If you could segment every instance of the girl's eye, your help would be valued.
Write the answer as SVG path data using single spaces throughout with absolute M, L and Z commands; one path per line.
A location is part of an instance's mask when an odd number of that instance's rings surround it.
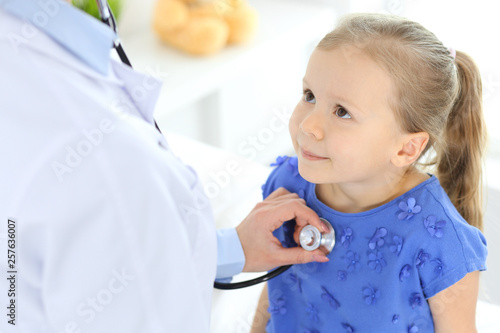
M 344 107 L 340 106 L 339 105 L 335 111 L 336 116 L 343 119 L 350 119 L 352 118 L 350 114 Z
M 304 101 L 305 101 L 309 103 L 315 103 L 315 98 L 313 94 L 310 90 L 304 90 L 303 93 L 304 97 Z

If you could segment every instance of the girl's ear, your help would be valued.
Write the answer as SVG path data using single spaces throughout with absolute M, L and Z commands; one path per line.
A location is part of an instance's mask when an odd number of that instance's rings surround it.
M 404 136 L 402 148 L 395 154 L 391 160 L 392 164 L 397 167 L 404 167 L 410 165 L 417 160 L 427 145 L 429 138 L 429 134 L 425 132 L 419 132 L 417 133 L 411 133 Z

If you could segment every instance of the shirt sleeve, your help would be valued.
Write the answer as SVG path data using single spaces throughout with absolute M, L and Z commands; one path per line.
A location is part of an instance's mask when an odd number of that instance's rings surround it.
M 217 230 L 217 270 L 216 277 L 217 281 L 225 282 L 231 277 L 242 272 L 245 262 L 245 258 L 241 243 L 235 228 L 229 228 L 227 229 L 221 229 Z
M 419 273 L 424 296 L 428 298 L 451 286 L 463 278 L 467 273 L 486 270 L 487 244 L 485 237 L 480 230 L 468 224 L 462 219 L 452 220 L 448 218 L 430 217 L 426 217 L 427 220 L 431 220 L 428 225 L 429 233 L 433 233 L 433 236 L 428 239 L 417 257 L 417 266 Z

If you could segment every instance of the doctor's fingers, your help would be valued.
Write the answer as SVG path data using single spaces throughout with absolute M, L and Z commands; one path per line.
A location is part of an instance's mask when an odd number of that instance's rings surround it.
M 269 204 L 266 208 L 266 215 L 263 216 L 272 228 L 273 231 L 278 228 L 286 221 L 295 219 L 297 225 L 302 226 L 310 224 L 321 230 L 325 231 L 325 227 L 315 212 L 307 206 L 304 200 L 299 198 L 288 198 L 290 199 L 276 201 Z
M 296 224 L 293 236 L 295 242 L 298 244 L 300 243 L 299 237 L 302 230 L 306 225 L 302 225 Z M 317 229 L 323 232 L 328 232 L 329 228 L 320 220 L 322 227 Z
M 293 236 L 294 241 L 298 244 L 300 244 L 300 234 L 304 226 L 300 226 L 296 225 L 295 228 Z
M 281 208 L 286 213 L 294 213 L 286 218 L 277 221 L 275 220 L 274 230 L 281 226 L 284 221 L 295 219 L 298 226 L 303 227 L 310 224 L 322 231 L 326 232 L 328 229 L 319 219 L 319 218 L 315 212 L 307 206 L 305 200 L 300 198 L 298 194 L 290 192 L 281 186 L 273 192 L 264 200 L 263 204 L 268 203 L 273 204 L 286 205 Z
M 285 265 L 296 264 L 303 264 L 313 262 L 318 262 L 322 263 L 330 261 L 322 251 L 318 249 L 313 251 L 307 251 L 299 247 L 295 247 L 291 248 L 282 248 L 274 252 L 273 255 L 279 266 Z

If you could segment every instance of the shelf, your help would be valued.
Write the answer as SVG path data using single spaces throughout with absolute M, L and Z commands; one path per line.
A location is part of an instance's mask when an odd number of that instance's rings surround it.
M 263 62 L 272 59 L 279 62 L 279 57 L 285 57 L 288 51 L 302 47 L 318 40 L 333 27 L 336 15 L 330 6 L 312 1 L 288 0 L 254 0 L 248 2 L 259 12 L 259 21 L 258 30 L 252 40 L 245 45 L 228 47 L 218 54 L 208 57 L 195 57 L 187 55 L 161 43 L 150 27 L 121 36 L 123 44 L 135 68 L 144 72 L 155 73 L 165 82 L 158 102 L 157 115 L 164 115 L 191 104 L 217 91 L 233 78 L 250 72 Z

